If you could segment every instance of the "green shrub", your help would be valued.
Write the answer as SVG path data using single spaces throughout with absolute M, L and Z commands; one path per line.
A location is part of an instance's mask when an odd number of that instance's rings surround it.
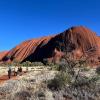
M 44 92 L 40 91 L 39 90 L 38 97 L 45 97 L 45 96 Z
M 43 66 L 43 63 L 41 62 L 33 62 L 25 61 L 27 62 L 23 62 L 22 65 L 25 66 Z
M 60 71 L 59 70 L 59 66 L 60 65 L 56 64 L 51 66 L 52 70 Z
M 66 71 L 67 65 L 65 62 L 61 62 L 59 65 L 59 71 Z
M 81 72 L 88 71 L 90 70 L 90 68 L 83 66 L 85 67 L 81 68 Z
M 45 65 L 41 62 L 32 62 L 32 66 L 42 66 Z
M 77 80 L 72 83 L 73 86 L 75 87 L 79 87 L 86 86 L 91 88 L 95 87 L 96 83 L 100 78 L 100 77 L 96 75 L 96 76 L 90 78 L 85 76 L 78 76 Z
M 58 90 L 64 87 L 66 86 L 64 85 L 71 83 L 71 80 L 69 79 L 71 79 L 69 74 L 68 74 L 64 72 L 58 72 L 60 73 L 56 74 L 55 78 L 51 80 L 48 81 L 47 85 L 49 89 Z
M 46 58 L 43 59 L 43 64 L 46 65 L 48 64 L 48 59 Z
M 96 70 L 96 73 L 100 75 L 100 68 L 99 66 Z

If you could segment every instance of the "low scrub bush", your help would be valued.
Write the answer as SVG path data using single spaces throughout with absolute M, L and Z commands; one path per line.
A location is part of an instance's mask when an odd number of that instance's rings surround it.
M 100 75 L 100 68 L 99 66 L 96 70 L 96 73 Z
M 49 89 L 54 90 L 58 90 L 65 87 L 66 84 L 71 82 L 71 80 L 69 79 L 71 79 L 69 74 L 68 74 L 64 72 L 61 73 L 60 71 L 55 77 L 54 79 L 48 81 L 47 85 Z
M 32 66 L 42 66 L 45 65 L 41 62 L 32 62 Z

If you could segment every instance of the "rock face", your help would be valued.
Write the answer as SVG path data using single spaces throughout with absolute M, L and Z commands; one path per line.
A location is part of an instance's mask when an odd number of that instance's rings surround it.
M 3 57 L 4 58 L 8 52 L 9 51 L 2 51 L 4 52 L 0 52 L 0 60 L 1 62 Z
M 65 51 L 71 55 L 74 59 L 79 59 L 83 56 L 86 56 L 88 59 L 90 63 L 94 63 L 95 64 L 99 63 L 100 57 L 100 37 L 97 37 L 96 34 L 87 28 L 82 26 L 77 26 L 79 27 L 72 27 L 65 31 L 59 34 L 53 36 L 49 36 L 36 39 L 32 39 L 24 42 L 19 45 L 18 45 L 7 53 L 7 54 L 1 57 L 2 59 L 2 61 L 9 61 L 7 60 L 14 61 L 21 61 L 19 62 L 28 61 L 32 61 L 30 62 L 37 61 L 43 61 L 44 59 L 48 59 L 49 62 L 59 62 L 59 61 L 64 54 L 65 56 Z

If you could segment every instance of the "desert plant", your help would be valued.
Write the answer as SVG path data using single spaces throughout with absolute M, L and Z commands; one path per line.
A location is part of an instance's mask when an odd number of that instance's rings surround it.
M 100 75 L 100 67 L 97 67 L 96 69 L 96 73 Z
M 46 65 L 48 64 L 48 59 L 46 58 L 43 59 L 43 64 Z
M 32 66 L 42 66 L 45 65 L 41 62 L 32 62 Z
M 84 66 L 84 67 L 81 68 L 81 72 L 88 71 L 91 69 L 89 68 Z
M 59 71 L 59 64 L 52 64 L 52 67 L 50 64 L 50 66 L 52 70 Z
M 57 90 L 61 89 L 66 86 L 66 84 L 71 82 L 71 80 L 69 79 L 71 79 L 69 74 L 64 72 L 58 72 L 60 73 L 56 74 L 55 78 L 51 80 L 48 81 L 47 86 L 49 89 Z
M 28 91 L 20 91 L 16 93 L 14 98 L 16 99 L 14 100 L 21 100 L 19 99 L 24 100 L 29 100 L 27 99 L 31 98 L 31 93 Z

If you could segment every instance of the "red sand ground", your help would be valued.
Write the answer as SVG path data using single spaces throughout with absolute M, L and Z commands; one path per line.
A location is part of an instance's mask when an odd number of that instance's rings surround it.
M 0 76 L 0 84 L 4 83 L 5 81 L 9 80 L 8 75 L 2 75 L 4 76 Z M 15 76 L 11 76 L 11 79 L 15 79 L 13 80 L 18 79 L 18 75 L 17 77 Z
M 0 84 L 2 84 L 8 80 L 12 79 L 12 80 L 16 80 L 20 77 L 18 76 L 14 76 L 12 75 L 10 79 L 8 77 L 8 75 L 3 75 L 1 76 L 0 77 Z M 24 72 L 23 72 L 22 75 L 26 73 Z

